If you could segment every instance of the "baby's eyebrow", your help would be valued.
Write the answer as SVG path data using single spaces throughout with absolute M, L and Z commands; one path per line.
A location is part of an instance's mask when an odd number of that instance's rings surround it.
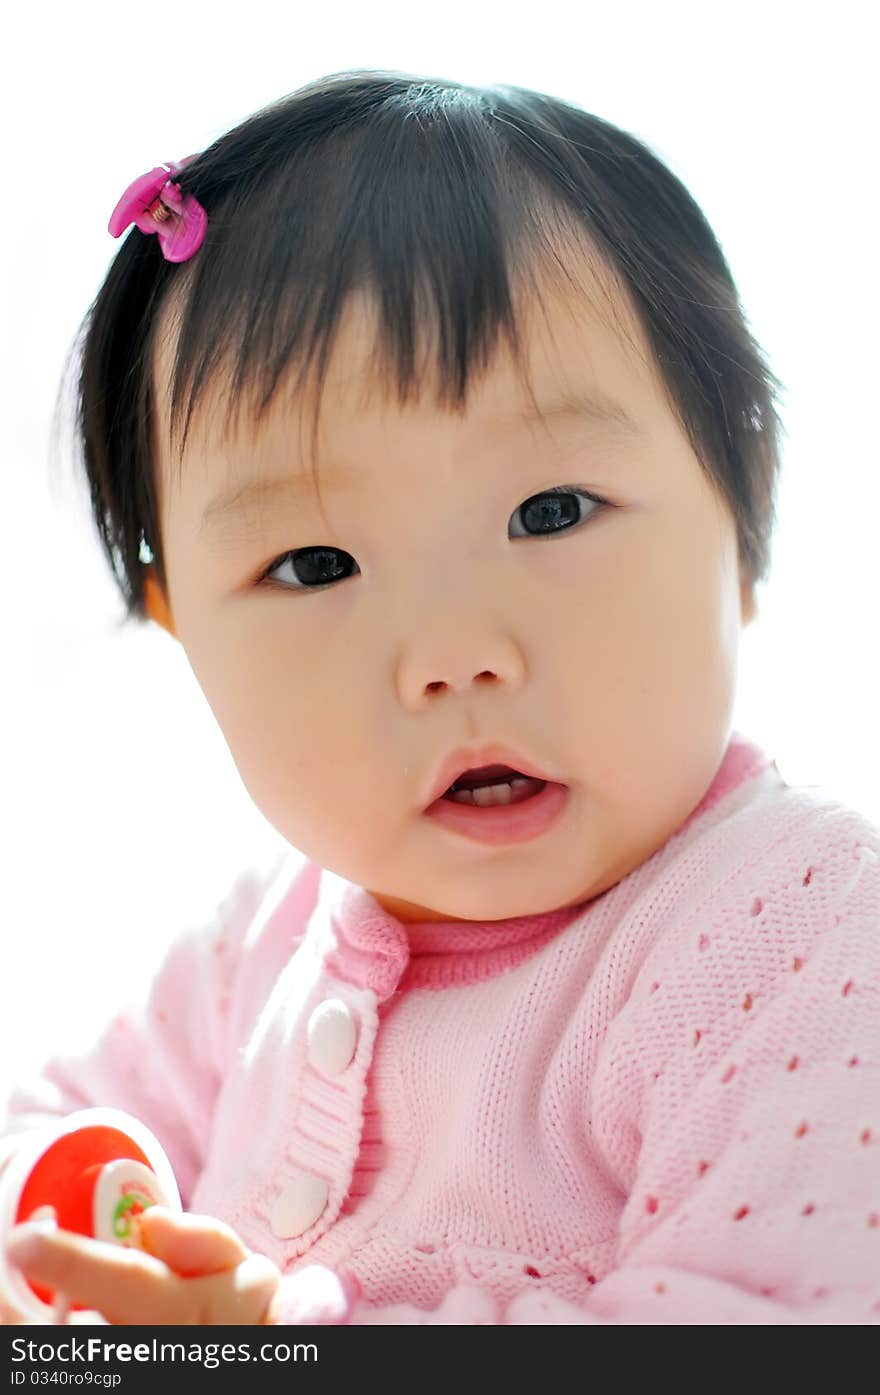
M 619 401 L 595 389 L 568 392 L 551 401 L 520 409 L 495 419 L 500 428 L 568 419 L 629 436 L 639 436 L 643 431 L 632 415 Z M 202 516 L 199 533 L 211 532 L 240 513 L 256 508 L 258 512 L 265 511 L 282 498 L 295 502 L 312 493 L 314 488 L 312 477 L 301 473 L 288 474 L 248 480 L 221 491 L 207 505 Z M 321 485 L 344 485 L 361 476 L 361 468 L 339 464 L 321 473 Z
M 295 501 L 311 494 L 314 488 L 312 478 L 303 474 L 289 473 L 281 475 L 247 481 L 222 492 L 209 502 L 202 516 L 200 532 L 210 531 L 249 509 L 265 510 L 282 497 Z M 363 473 L 358 467 L 337 466 L 321 472 L 321 484 L 339 485 L 353 480 Z
M 641 434 L 641 428 L 629 410 L 618 400 L 597 388 L 570 390 L 545 403 L 538 403 L 516 411 L 501 419 L 501 425 L 514 424 L 521 422 L 530 425 L 536 422 L 568 418 L 621 429 L 628 434 L 637 436 Z

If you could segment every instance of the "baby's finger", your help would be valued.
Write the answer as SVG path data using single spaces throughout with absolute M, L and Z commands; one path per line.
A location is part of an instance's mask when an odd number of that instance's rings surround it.
M 108 1299 L 102 1310 L 110 1321 L 117 1324 L 256 1325 L 268 1321 L 269 1310 L 280 1280 L 280 1272 L 268 1258 L 258 1254 L 251 1254 L 234 1268 L 217 1274 L 184 1278 L 169 1273 L 170 1287 L 153 1295 L 147 1294 L 136 1311 L 124 1314 L 111 1306 L 112 1300 Z
M 114 1323 L 186 1323 L 193 1320 L 186 1312 L 186 1281 L 180 1279 L 161 1261 L 138 1250 L 97 1241 L 66 1230 L 46 1231 L 41 1224 L 25 1223 L 12 1229 L 7 1244 L 7 1257 L 31 1279 L 46 1285 L 72 1302 L 97 1311 Z
M 26 1223 L 13 1229 L 7 1247 L 9 1258 L 29 1276 L 76 1302 L 96 1311 L 112 1324 L 127 1325 L 256 1324 L 263 1322 L 281 1275 L 275 1265 L 263 1255 L 249 1254 L 236 1268 L 218 1274 L 186 1279 L 175 1274 L 163 1261 L 134 1248 L 120 1247 L 62 1230 L 48 1234 L 41 1226 Z
M 158 1205 L 147 1209 L 137 1217 L 141 1242 L 147 1252 L 165 1263 L 180 1276 L 208 1275 L 232 1269 L 246 1257 L 248 1251 L 233 1229 L 225 1223 L 212 1217 L 189 1213 L 179 1213 Z
M 196 1315 L 191 1321 L 202 1324 L 220 1324 L 251 1325 L 267 1322 L 271 1303 L 277 1290 L 281 1276 L 276 1266 L 265 1256 L 251 1252 L 234 1270 L 211 1276 L 183 1280 L 196 1307 Z

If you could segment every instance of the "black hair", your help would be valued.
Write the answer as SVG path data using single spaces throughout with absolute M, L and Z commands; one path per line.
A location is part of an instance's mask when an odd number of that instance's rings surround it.
M 184 449 L 193 413 L 204 391 L 226 369 L 228 425 L 246 395 L 258 421 L 293 363 L 308 372 L 317 361 L 320 390 L 345 298 L 354 290 L 371 291 L 380 312 L 376 367 L 389 379 L 393 369 L 401 404 L 420 383 L 419 335 L 429 320 L 435 328 L 438 398 L 449 410 L 462 410 L 471 378 L 486 366 L 502 330 L 520 362 L 515 289 L 528 283 L 536 263 L 570 278 L 561 249 L 579 237 L 627 296 L 644 329 L 669 400 L 706 474 L 727 502 L 735 519 L 741 564 L 754 585 L 769 570 L 782 425 L 773 401 L 781 388 L 748 327 L 725 256 L 704 215 L 681 181 L 636 137 L 560 99 L 512 85 L 477 87 L 394 72 L 362 70 L 325 76 L 251 116 L 186 164 L 174 180 L 205 207 L 209 221 L 203 246 L 187 263 L 166 262 L 157 237 L 133 228 L 126 236 L 81 326 L 67 362 L 76 370 L 76 452 L 87 478 L 94 524 L 125 603 L 124 621 L 144 615 L 145 541 L 166 593 L 156 474 L 153 365 L 159 312 L 174 299 L 179 329 L 172 373 L 170 438 Z

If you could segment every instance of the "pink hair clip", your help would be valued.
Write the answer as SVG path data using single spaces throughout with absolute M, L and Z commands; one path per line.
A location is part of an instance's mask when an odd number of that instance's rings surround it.
M 125 191 L 114 209 L 107 227 L 112 236 L 119 237 L 132 222 L 144 233 L 157 233 L 164 259 L 176 263 L 183 262 L 192 256 L 202 244 L 206 233 L 207 217 L 205 210 L 192 194 L 182 194 L 178 185 L 172 182 L 172 177 L 196 156 L 189 156 L 179 162 L 172 162 L 155 168 L 134 180 Z

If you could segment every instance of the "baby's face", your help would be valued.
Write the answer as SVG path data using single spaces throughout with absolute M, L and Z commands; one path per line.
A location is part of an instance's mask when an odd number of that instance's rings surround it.
M 622 404 L 637 428 L 566 416 L 540 425 L 520 417 L 532 405 L 511 363 L 500 354 L 460 417 L 439 411 L 429 398 L 403 409 L 376 392 L 363 403 L 375 328 L 364 302 L 351 301 L 327 377 L 317 449 L 324 513 L 314 493 L 296 405 L 280 396 L 257 436 L 245 428 L 225 446 L 211 436 L 214 412 L 196 418 L 181 470 L 172 469 L 165 433 L 160 444 L 162 530 L 174 627 L 250 794 L 263 814 L 289 843 L 325 867 L 363 886 L 400 919 L 501 919 L 573 905 L 607 890 L 656 851 L 699 803 L 718 767 L 731 730 L 741 624 L 751 617 L 751 592 L 740 576 L 733 518 L 710 486 L 664 395 L 641 330 L 624 307 L 632 343 L 570 298 L 529 322 L 529 372 L 538 404 L 556 400 L 567 390 L 600 392 Z M 492 742 L 516 749 L 570 787 L 564 812 L 546 832 L 526 842 L 488 846 L 441 827 L 424 813 L 426 786 L 454 748 Z M 534 509 L 523 525 L 519 507 L 543 490 L 572 485 L 609 501 L 605 508 L 568 493 L 560 517 L 582 520 L 540 537 Z M 289 478 L 292 490 L 202 524 L 207 507 L 231 486 L 276 476 Z M 330 582 L 315 590 L 283 554 L 308 547 L 330 548 Z M 155 363 L 160 420 L 167 395 L 170 337 Z M 257 580 L 277 558 L 274 583 Z

